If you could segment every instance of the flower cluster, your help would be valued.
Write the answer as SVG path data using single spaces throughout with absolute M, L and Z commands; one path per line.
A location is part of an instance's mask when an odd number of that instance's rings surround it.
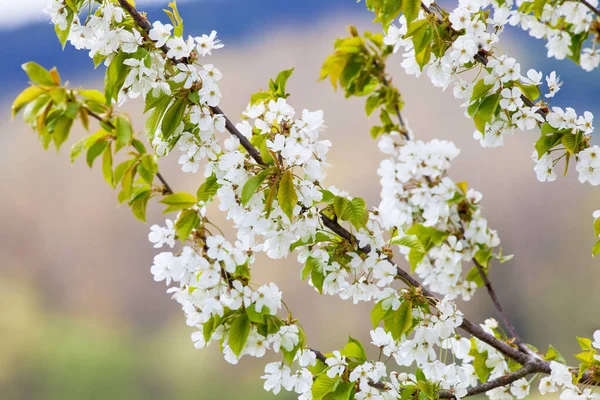
M 587 71 L 593 71 L 600 63 L 600 54 L 596 48 L 596 40 L 592 41 L 591 47 L 584 47 L 576 53 L 572 53 L 577 47 L 572 43 L 581 44 L 586 42 L 591 33 L 590 28 L 596 17 L 589 7 L 578 1 L 545 1 L 535 5 L 531 2 L 520 1 L 516 3 L 517 8 L 510 10 L 504 7 L 499 9 L 505 14 L 510 11 L 508 16 L 510 25 L 519 26 L 531 36 L 538 39 L 546 39 L 547 57 L 561 60 L 568 57 L 578 60 L 582 68 Z M 591 7 L 598 8 L 598 0 L 591 0 L 588 2 Z M 535 11 L 531 10 L 535 7 Z
M 180 285 L 171 287 L 168 291 L 181 305 L 186 317 L 187 324 L 197 329 L 192 338 L 197 348 L 203 348 L 215 340 L 221 340 L 225 359 L 234 364 L 245 354 L 256 357 L 263 357 L 267 349 L 292 351 L 300 342 L 299 330 L 296 325 L 280 325 L 279 329 L 266 335 L 260 334 L 255 326 L 251 327 L 248 338 L 241 352 L 236 354 L 228 344 L 231 323 L 224 322 L 214 327 L 215 322 L 228 319 L 235 323 L 236 314 L 251 307 L 257 315 L 275 316 L 282 307 L 282 294 L 274 283 L 253 288 L 239 269 L 248 269 L 256 257 L 239 241 L 234 244 L 227 241 L 222 235 L 202 237 L 203 245 L 185 246 L 176 254 L 169 252 L 163 252 L 156 255 L 151 270 L 156 281 L 165 281 L 168 286 L 174 283 Z M 162 247 L 163 243 L 170 244 L 175 234 L 171 221 L 167 220 L 167 226 L 163 227 L 156 225 L 152 226 L 148 239 L 158 247 Z
M 75 13 L 61 0 L 53 0 L 46 11 L 61 30 L 69 31 L 68 40 L 75 48 L 89 50 L 92 58 L 98 63 L 104 60 L 105 65 L 114 70 L 113 75 L 123 78 L 115 100 L 120 106 L 129 99 L 143 98 L 154 107 L 162 106 L 153 131 L 148 133 L 158 156 L 164 156 L 176 146 L 183 154 L 178 158 L 184 172 L 198 172 L 200 161 L 206 158 L 213 161 L 222 150 L 214 136 L 215 131 L 221 132 L 225 130 L 225 117 L 210 110 L 218 105 L 222 96 L 218 84 L 223 74 L 211 64 L 201 64 L 198 60 L 223 47 L 215 32 L 185 39 L 174 34 L 172 25 L 155 21 L 148 34 L 149 44 L 138 29 L 126 23 L 127 16 L 122 8 L 106 1 L 101 2 L 100 6 L 81 23 L 79 14 Z M 165 132 L 165 119 L 173 119 L 173 114 L 165 112 L 168 108 L 182 111 L 188 118 Z M 181 90 L 195 89 L 192 105 L 180 102 Z M 165 56 L 162 47 L 166 45 L 169 49 Z
M 498 54 L 494 47 L 505 26 L 517 15 L 504 3 L 482 0 L 460 1 L 459 6 L 450 13 L 449 19 L 457 36 L 441 56 L 431 53 L 425 58 L 428 62 L 423 66 L 419 62 L 424 56 L 416 53 L 414 42 L 411 38 L 419 30 L 412 28 L 410 34 L 406 19 L 402 16 L 399 20 L 400 26 L 389 26 L 384 43 L 394 46 L 394 50 L 404 49 L 402 65 L 408 74 L 419 75 L 425 71 L 434 85 L 444 89 L 452 85 L 455 98 L 464 100 L 463 107 L 467 108 L 466 115 L 474 119 L 477 129 L 473 136 L 485 147 L 503 146 L 504 137 L 517 129 L 530 130 L 542 125 L 542 136 L 536 145 L 538 164 L 535 168 L 538 178 L 543 181 L 554 180 L 553 166 L 566 154 L 575 155 L 589 144 L 586 140 L 593 130 L 591 113 L 587 112 L 578 116 L 571 107 L 564 111 L 556 106 L 549 111 L 546 102 L 533 103 L 540 94 L 539 88 L 543 79 L 543 73 L 531 69 L 522 75 L 520 64 L 514 58 Z M 557 132 L 567 137 L 565 141 L 573 144 L 558 158 L 553 158 L 550 150 L 561 142 L 548 142 L 546 135 Z M 461 77 L 462 72 L 476 67 L 478 60 L 487 74 L 477 82 L 468 82 Z M 553 71 L 545 80 L 548 87 L 546 98 L 553 97 L 560 89 L 562 82 Z M 417 20 L 411 24 L 425 22 L 429 15 L 422 10 Z M 485 8 L 492 5 L 493 16 L 487 17 L 491 11 Z M 431 46 L 419 51 L 431 52 Z M 567 40 L 567 48 L 571 42 Z M 591 179 L 579 178 L 583 181 Z M 493 54 L 488 60 L 488 54 Z
M 463 274 L 463 262 L 470 262 L 479 248 L 492 248 L 501 244 L 496 231 L 488 228 L 486 219 L 481 216 L 480 202 L 482 197 L 481 193 L 458 184 L 446 175 L 452 160 L 460 153 L 454 144 L 447 141 L 434 140 L 426 143 L 421 141 L 411 141 L 401 146 L 397 143 L 401 136 L 396 132 L 389 135 L 383 135 L 379 140 L 379 148 L 391 157 L 381 162 L 378 172 L 382 187 L 379 211 L 384 228 L 401 232 L 408 230 L 415 224 L 433 228 L 440 232 L 447 232 L 445 239 L 432 249 L 416 267 L 416 272 L 433 291 L 454 298 L 460 296 L 466 300 L 470 299 L 476 287 L 473 281 L 466 280 Z M 402 245 L 401 250 L 408 256 L 410 248 Z
M 220 187 L 217 193 L 221 210 L 227 212 L 227 218 L 232 220 L 238 230 L 238 237 L 255 245 L 255 250 L 265 252 L 269 258 L 282 258 L 287 256 L 293 243 L 301 239 L 309 241 L 321 226 L 315 204 L 322 200 L 322 195 L 317 182 L 325 177 L 326 155 L 331 144 L 328 140 L 319 140 L 319 133 L 324 129 L 323 112 L 303 110 L 300 119 L 294 119 L 295 111 L 283 98 L 249 106 L 244 115 L 249 119 L 237 124 L 237 129 L 247 138 L 253 141 L 262 141 L 265 150 L 264 154 L 270 158 L 268 165 L 258 165 L 248 160 L 248 155 L 239 150 L 240 142 L 235 136 L 225 139 L 224 152 L 216 161 L 207 164 L 205 175 L 214 174 Z M 289 198 L 283 195 L 283 190 L 289 190 Z M 253 188 L 249 195 L 246 188 Z

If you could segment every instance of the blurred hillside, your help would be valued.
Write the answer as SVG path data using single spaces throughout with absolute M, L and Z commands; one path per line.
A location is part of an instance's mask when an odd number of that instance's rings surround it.
M 0 199 L 0 305 L 0 392 L 8 399 L 217 399 L 228 398 L 254 400 L 273 397 L 262 392 L 259 378 L 266 360 L 242 360 L 243 372 L 222 360 L 215 345 L 201 352 L 194 349 L 177 304 L 168 298 L 165 285 L 153 282 L 149 269 L 156 252 L 146 240 L 149 227 L 136 221 L 127 208 L 117 208 L 116 195 L 104 182 L 98 169 L 90 170 L 80 161 L 71 167 L 67 152 L 44 151 L 21 121 L 9 122 L 8 96 L 0 113 L 0 163 L 2 195 Z M 535 133 L 520 133 L 507 139 L 504 149 L 483 149 L 472 138 L 472 122 L 466 119 L 451 93 L 442 93 L 424 80 L 404 76 L 398 64 L 390 67 L 407 103 L 403 112 L 419 139 L 443 138 L 455 141 L 462 151 L 450 174 L 483 192 L 485 212 L 491 226 L 499 230 L 505 253 L 515 253 L 513 261 L 492 267 L 497 292 L 524 338 L 543 348 L 550 342 L 568 356 L 576 351 L 575 335 L 587 336 L 597 329 L 600 273 L 599 264 L 588 256 L 593 243 L 591 212 L 600 204 L 599 190 L 579 184 L 573 175 L 550 184 L 537 183 L 530 158 Z M 341 187 L 375 205 L 379 203 L 379 186 L 375 171 L 382 157 L 368 133 L 373 121 L 364 117 L 362 99 L 347 100 L 325 83 L 316 81 L 321 64 L 337 36 L 345 35 L 345 26 L 351 23 L 374 30 L 365 14 L 323 12 L 318 19 L 309 13 L 292 24 L 294 8 L 284 16 L 267 14 L 264 18 L 286 20 L 270 30 L 245 30 L 212 59 L 224 74 L 222 107 L 232 118 L 244 108 L 250 96 L 280 70 L 297 67 L 289 85 L 290 102 L 297 108 L 324 109 L 332 148 L 329 159 L 333 166 L 327 182 Z M 322 298 L 305 285 L 298 285 L 300 266 L 292 259 L 257 263 L 256 281 L 274 281 L 283 289 L 285 300 L 301 320 L 312 345 L 325 351 L 342 346 L 348 334 L 367 341 L 369 308 L 332 298 Z M 61 73 L 75 83 L 100 88 L 99 74 L 87 75 L 91 68 L 86 56 L 61 60 L 49 27 L 31 29 L 43 33 L 25 47 L 10 50 L 20 54 L 3 67 L 17 72 L 19 63 L 33 58 L 47 66 L 72 64 Z M 193 190 L 203 181 L 201 176 L 180 173 L 175 157 L 168 157 L 160 167 L 175 190 Z M 578 71 L 572 79 L 567 77 L 560 103 L 599 104 L 585 92 L 575 93 L 569 84 L 598 78 Z M 496 314 L 483 290 L 463 308 L 475 322 Z M 223 3 L 214 11 L 259 25 L 263 23 L 243 13 L 252 7 L 233 11 Z M 530 68 L 539 60 L 523 50 L 510 49 Z M 142 103 L 131 103 L 126 108 L 143 127 Z M 25 74 L 15 72 L 6 83 L 10 89 L 24 86 Z M 150 223 L 162 223 L 159 207 L 150 208 Z M 209 16 L 199 15 L 204 27 L 228 23 L 226 19 L 209 23 Z M 294 2 L 269 1 L 276 10 Z M 214 219 L 225 226 L 222 214 L 213 210 Z M 558 71 L 573 69 L 565 60 Z M 84 132 L 73 132 L 72 141 Z M 70 77 L 75 68 L 83 72 Z

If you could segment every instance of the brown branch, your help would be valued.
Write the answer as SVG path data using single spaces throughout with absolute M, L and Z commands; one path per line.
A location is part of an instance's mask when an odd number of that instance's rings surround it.
M 518 342 L 520 342 L 519 336 L 514 327 L 508 318 L 503 308 L 498 299 L 494 289 L 489 278 L 485 272 L 482 265 L 475 259 L 472 259 L 485 285 L 489 295 L 495 307 L 506 327 L 510 335 Z
M 521 369 L 507 374 L 500 377 L 470 388 L 467 390 L 467 394 L 462 397 L 467 397 L 486 392 L 495 388 L 508 385 L 520 379 L 533 373 L 542 372 L 540 363 L 532 362 L 524 365 Z M 449 390 L 444 390 L 437 393 L 440 398 L 456 398 L 453 392 Z
M 598 16 L 600 16 L 600 10 L 595 7 L 590 3 L 586 0 L 581 0 L 579 1 L 583 4 L 594 13 Z

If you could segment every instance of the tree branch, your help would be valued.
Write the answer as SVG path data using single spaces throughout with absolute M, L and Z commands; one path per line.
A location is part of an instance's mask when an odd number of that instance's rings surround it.
M 494 289 L 489 278 L 485 272 L 482 265 L 475 259 L 472 259 L 485 285 L 489 295 L 494 305 L 506 327 L 510 335 L 518 342 L 520 342 L 519 336 L 514 327 L 508 318 L 505 312 L 498 299 Z
M 586 0 L 581 0 L 579 1 L 583 4 L 594 13 L 598 16 L 600 16 L 600 10 L 595 7 Z
M 508 385 L 524 377 L 537 372 L 545 372 L 540 370 L 540 365 L 535 362 L 531 362 L 524 365 L 521 369 L 507 374 L 500 377 L 470 388 L 467 390 L 467 394 L 462 397 L 467 397 L 486 392 L 495 388 Z M 437 393 L 440 398 L 456 398 L 453 392 L 448 390 L 444 390 Z
M 538 359 L 531 355 L 522 352 L 505 342 L 486 332 L 478 325 L 464 319 L 459 328 L 491 346 L 507 357 L 516 361 L 525 367 L 505 376 L 470 389 L 478 392 L 472 394 L 480 393 L 489 389 L 507 384 L 502 382 L 515 378 L 511 382 L 534 371 L 538 372 L 551 373 L 549 362 Z M 211 107 L 215 114 L 223 115 L 226 120 L 226 129 L 233 135 L 237 137 L 242 145 L 253 159 L 260 165 L 265 165 L 259 152 L 225 115 L 219 107 Z M 336 221 L 320 213 L 324 225 L 341 237 L 355 244 L 359 243 L 352 233 L 343 227 Z M 398 276 L 409 285 L 421 289 L 423 294 L 434 301 L 439 301 L 434 294 L 427 289 L 417 280 L 391 260 L 390 261 L 397 269 Z M 150 23 L 126 0 L 119 0 L 120 5 L 130 14 L 139 27 L 148 33 L 151 28 Z M 317 350 L 311 349 L 319 360 L 325 361 L 325 356 Z M 372 249 L 368 245 L 358 249 L 364 253 L 370 253 Z M 161 49 L 165 54 L 170 50 L 164 45 Z M 484 57 L 483 65 L 487 64 L 487 58 Z M 398 115 L 402 123 L 402 118 L 398 110 Z M 588 372 L 584 376 L 590 378 Z M 164 179 L 159 178 L 164 183 Z

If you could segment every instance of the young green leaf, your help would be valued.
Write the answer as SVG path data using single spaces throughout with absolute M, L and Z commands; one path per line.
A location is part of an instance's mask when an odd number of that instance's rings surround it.
M 395 340 L 400 340 L 403 334 L 407 333 L 411 329 L 413 321 L 412 306 L 412 301 L 404 301 L 400 306 L 394 313 L 393 317 L 392 328 L 390 332 Z
M 128 145 L 132 138 L 133 134 L 131 124 L 126 118 L 122 116 L 118 116 L 116 120 L 116 136 L 118 145 L 123 146 Z
M 209 202 L 216 193 L 220 186 L 217 182 L 217 177 L 213 174 L 200 186 L 197 192 L 197 198 L 198 202 Z
M 234 319 L 234 320 L 229 331 L 228 342 L 230 347 L 236 356 L 240 355 L 245 345 L 249 335 L 251 326 L 250 320 L 247 314 L 243 313 Z
M 40 96 L 45 93 L 44 89 L 36 86 L 32 86 L 27 88 L 18 95 L 15 99 L 13 103 L 11 108 L 12 114 L 12 119 L 16 116 L 21 109 L 31 102 L 35 100 Z
M 137 193 L 129 203 L 132 209 L 134 216 L 143 222 L 146 222 L 146 212 L 147 204 L 152 195 L 152 191 L 150 189 L 146 189 L 141 191 Z
M 57 86 L 57 85 L 49 71 L 40 65 L 34 62 L 29 62 L 22 65 L 23 70 L 26 72 L 32 83 L 43 86 Z
M 295 207 L 298 202 L 298 198 L 296 192 L 293 181 L 293 176 L 291 170 L 287 170 L 283 175 L 281 179 L 279 184 L 278 195 L 277 199 L 280 207 L 291 222 L 293 218 L 293 212 Z
M 166 196 L 159 202 L 168 206 L 162 213 L 167 213 L 186 209 L 190 208 L 197 204 L 197 198 L 191 194 L 183 192 L 178 193 L 174 193 Z
M 86 157 L 87 164 L 88 164 L 90 168 L 92 167 L 94 162 L 96 158 L 102 154 L 105 150 L 109 143 L 108 141 L 104 140 L 99 140 L 89 147 Z
M 261 185 L 264 181 L 271 171 L 268 169 L 262 171 L 258 174 L 250 179 L 246 182 L 242 189 L 242 205 L 246 206 L 251 199 L 253 195 L 257 192 Z
M 175 228 L 178 238 L 182 241 L 186 241 L 193 229 L 195 229 L 199 226 L 200 222 L 200 217 L 197 211 L 188 209 L 182 212 L 179 217 L 175 224 Z
M 182 120 L 188 100 L 187 98 L 179 98 L 173 102 L 173 103 L 166 112 L 163 118 L 161 126 L 161 130 L 164 138 L 167 139 L 171 136 L 180 124 Z

